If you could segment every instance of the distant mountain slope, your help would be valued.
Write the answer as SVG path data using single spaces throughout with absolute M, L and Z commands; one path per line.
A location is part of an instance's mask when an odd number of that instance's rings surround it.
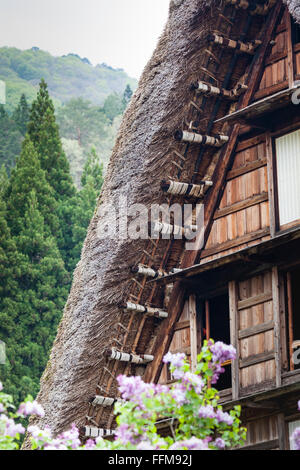
M 57 106 L 68 101 L 72 98 L 80 97 L 91 102 L 95 105 L 102 105 L 108 95 L 115 92 L 119 94 L 123 92 L 128 83 L 134 91 L 137 85 L 137 81 L 129 77 L 123 69 L 114 69 L 104 64 L 94 66 L 85 58 L 81 58 L 75 54 L 59 57 L 54 57 L 50 53 L 43 51 L 38 48 L 22 51 L 16 48 L 2 47 L 0 51 L 0 79 L 6 82 L 7 98 L 6 110 L 11 112 L 18 104 L 21 94 L 24 92 L 29 102 L 34 99 L 40 79 L 44 78 L 47 83 L 52 98 Z

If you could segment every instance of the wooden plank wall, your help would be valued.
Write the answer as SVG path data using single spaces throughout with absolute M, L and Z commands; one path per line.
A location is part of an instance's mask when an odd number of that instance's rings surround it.
M 238 319 L 237 323 L 239 347 L 239 368 L 240 394 L 243 395 L 253 388 L 257 390 L 271 384 L 275 384 L 276 378 L 275 355 L 274 326 L 275 324 L 273 302 L 272 281 L 272 271 L 267 272 L 238 283 L 237 305 Z
M 266 145 L 264 134 L 239 143 L 232 168 L 227 175 L 227 183 L 219 207 L 214 216 L 214 222 L 207 242 L 201 257 L 206 261 L 229 254 L 259 241 L 263 241 L 269 238 L 269 213 Z
M 257 100 L 288 87 L 288 37 L 287 18 L 285 15 L 277 29 L 277 33 L 275 39 L 275 43 L 270 52 L 270 54 L 266 61 L 266 67 L 257 92 L 253 99 Z
M 253 445 L 253 447 L 259 449 L 270 449 L 274 450 L 279 449 L 279 438 L 278 419 L 278 415 L 273 415 L 254 420 L 244 422 L 243 424 L 247 429 L 247 439 L 243 448 L 247 449 L 248 445 L 250 449 Z

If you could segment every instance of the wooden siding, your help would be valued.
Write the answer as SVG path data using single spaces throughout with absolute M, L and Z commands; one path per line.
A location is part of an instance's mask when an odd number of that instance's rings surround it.
M 288 39 L 287 18 L 285 15 L 282 19 L 281 23 L 278 27 L 276 36 L 274 40 L 275 42 L 266 61 L 266 66 L 257 91 L 254 98 L 257 100 L 277 91 L 288 87 Z
M 274 315 L 272 285 L 272 273 L 269 271 L 246 280 L 237 283 L 237 334 L 239 343 L 238 347 L 239 353 L 239 377 L 240 393 L 243 394 L 253 388 L 258 389 L 266 384 L 275 383 L 276 378 L 274 328 L 275 322 Z
M 254 421 L 252 420 L 242 424 L 247 428 L 247 439 L 243 447 L 247 449 L 249 445 L 249 449 L 253 446 L 257 447 L 257 449 L 269 448 L 274 450 L 279 448 L 278 416 L 274 415 L 261 418 Z
M 269 229 L 269 214 L 268 187 L 266 155 L 266 147 L 264 136 L 259 136 L 242 142 L 238 145 L 237 150 L 232 167 L 227 176 L 227 181 L 219 207 L 214 216 L 214 220 L 210 234 L 204 250 L 202 254 L 202 258 L 206 258 L 213 259 L 214 255 L 223 252 L 222 255 L 224 255 L 242 248 L 259 239 L 261 240 L 268 235 Z

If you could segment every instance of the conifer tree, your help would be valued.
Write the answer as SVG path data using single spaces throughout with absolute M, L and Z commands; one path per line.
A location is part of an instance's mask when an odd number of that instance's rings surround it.
M 82 189 L 77 196 L 77 201 L 73 216 L 73 238 L 74 248 L 72 254 L 72 266 L 74 269 L 80 258 L 82 246 L 85 238 L 88 227 L 96 206 L 97 197 L 99 196 L 103 182 L 103 165 L 101 164 L 94 148 L 92 148 L 85 165 L 81 180 Z
M 21 297 L 18 281 L 21 275 L 21 265 L 24 260 L 24 256 L 18 253 L 15 241 L 13 239 L 6 221 L 6 216 L 7 212 L 6 205 L 0 193 L 0 262 L 1 266 L 0 275 L 0 340 L 5 343 L 7 358 L 5 364 L 0 364 L 0 381 L 4 382 L 8 386 L 8 390 L 18 397 L 17 386 L 13 386 L 9 378 L 12 366 L 15 362 L 14 351 L 22 332 L 20 329 L 16 333 L 16 326 L 18 329 L 18 316 Z M 10 363 L 8 356 L 12 357 Z
M 20 153 L 23 137 L 17 126 L 15 122 L 6 112 L 3 106 L 4 105 L 0 105 L 0 159 L 1 165 L 5 164 L 6 168 L 9 169 L 14 166 L 17 157 Z
M 66 266 L 71 273 L 70 254 L 73 250 L 72 237 L 72 216 L 76 202 L 76 189 L 71 178 L 69 163 L 63 150 L 59 135 L 59 131 L 54 112 L 54 107 L 49 95 L 46 83 L 43 79 L 40 84 L 40 88 L 36 99 L 32 104 L 28 126 L 28 133 L 30 138 L 34 145 L 40 160 L 41 168 L 45 171 L 47 180 L 55 192 L 55 196 L 58 203 L 58 207 L 57 214 L 59 218 L 60 226 L 60 231 L 58 234 L 58 245 Z
M 41 168 L 39 159 L 36 150 L 27 135 L 23 141 L 21 154 L 17 161 L 16 167 L 12 171 L 11 177 L 5 195 L 8 210 L 7 217 L 8 223 L 13 235 L 18 235 L 22 229 L 24 214 L 28 205 L 28 201 L 31 190 L 35 190 L 38 203 L 38 209 L 44 218 L 46 226 L 45 230 L 54 235 L 58 234 L 60 229 L 59 224 L 59 220 L 57 215 L 58 209 L 58 204 L 55 199 L 55 193 L 47 181 L 45 172 Z
M 0 169 L 0 195 L 4 195 L 7 189 L 9 184 L 9 180 L 5 165 L 3 163 Z
M 132 90 L 129 84 L 128 83 L 124 91 L 123 96 L 123 102 L 124 110 L 125 110 L 130 101 L 133 94 Z
M 0 332 L 7 347 L 7 363 L 4 368 L 2 379 L 6 385 L 6 389 L 21 400 L 30 392 L 35 397 L 39 388 L 39 380 L 47 361 L 50 348 L 54 339 L 57 327 L 68 292 L 69 277 L 53 236 L 49 234 L 43 218 L 38 208 L 39 204 L 35 190 L 31 190 L 27 202 L 27 208 L 24 214 L 22 228 L 15 238 L 16 246 L 23 256 L 19 262 L 18 288 L 16 298 L 16 305 L 11 305 L 13 295 L 1 296 Z
M 25 94 L 22 94 L 18 105 L 16 109 L 14 110 L 13 115 L 13 119 L 17 125 L 18 128 L 22 135 L 25 136 L 27 130 L 27 126 L 29 119 L 29 106 L 27 102 Z
M 54 189 L 58 198 L 64 199 L 75 195 L 75 188 L 70 173 L 68 161 L 62 147 L 60 139 L 58 126 L 56 122 L 54 106 L 52 100 L 50 99 L 46 83 L 42 79 L 36 100 L 32 104 L 28 126 L 28 130 L 29 136 L 36 149 L 40 159 L 42 169 L 46 171 L 47 180 Z

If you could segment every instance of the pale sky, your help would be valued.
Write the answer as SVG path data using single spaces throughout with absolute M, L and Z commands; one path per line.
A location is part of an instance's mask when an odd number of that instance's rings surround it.
M 75 53 L 82 57 L 87 57 L 94 65 L 104 62 L 113 67 L 123 68 L 130 76 L 138 78 L 151 55 L 162 32 L 168 16 L 169 0 L 0 0 L 0 46 L 12 46 L 21 49 L 27 49 L 36 46 L 49 52 L 53 55 L 58 56 L 70 53 Z

